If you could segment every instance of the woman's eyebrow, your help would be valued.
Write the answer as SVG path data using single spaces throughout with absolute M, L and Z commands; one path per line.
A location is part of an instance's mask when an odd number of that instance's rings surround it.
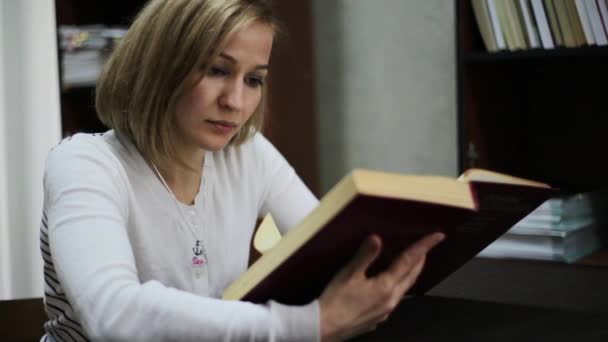
M 238 63 L 237 59 L 230 55 L 225 53 L 221 53 L 220 52 L 219 57 L 226 59 L 233 64 L 238 64 Z M 265 64 L 261 64 L 263 65 L 258 65 L 253 69 L 258 70 L 264 70 L 269 68 L 269 65 Z

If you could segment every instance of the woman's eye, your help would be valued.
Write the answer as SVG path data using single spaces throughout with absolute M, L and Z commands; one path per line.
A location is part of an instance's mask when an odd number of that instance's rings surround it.
M 208 73 L 209 76 L 224 76 L 228 74 L 228 72 L 227 70 L 220 67 L 213 66 L 209 68 Z
M 260 77 L 249 77 L 247 78 L 246 79 L 246 84 L 251 87 L 253 88 L 261 86 L 264 84 L 264 79 Z

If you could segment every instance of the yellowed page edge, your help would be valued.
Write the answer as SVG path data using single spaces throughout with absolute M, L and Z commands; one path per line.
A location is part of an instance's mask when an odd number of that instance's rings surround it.
M 223 299 L 228 300 L 239 300 L 252 289 L 269 274 L 275 270 L 281 263 L 295 252 L 299 246 L 303 245 L 309 240 L 350 202 L 354 198 L 357 193 L 351 174 L 338 183 L 321 201 L 318 207 L 293 229 L 283 236 L 279 244 L 262 256 L 240 277 L 227 288 L 223 294 Z

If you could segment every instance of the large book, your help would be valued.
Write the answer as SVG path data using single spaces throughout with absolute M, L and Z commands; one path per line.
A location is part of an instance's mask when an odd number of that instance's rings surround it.
M 383 247 L 380 256 L 368 270 L 370 276 L 385 269 L 403 249 L 422 237 L 433 232 L 442 231 L 447 238 L 428 254 L 426 266 L 415 284 L 408 293 L 412 295 L 425 293 L 463 265 L 556 192 L 549 185 L 481 169 L 470 169 L 457 179 L 438 176 L 407 175 L 366 170 L 355 170 L 345 177 L 322 198 L 318 207 L 289 232 L 225 290 L 223 299 L 262 302 L 272 299 L 287 304 L 304 304 L 318 297 L 332 277 L 349 261 L 366 238 L 375 233 L 382 239 Z

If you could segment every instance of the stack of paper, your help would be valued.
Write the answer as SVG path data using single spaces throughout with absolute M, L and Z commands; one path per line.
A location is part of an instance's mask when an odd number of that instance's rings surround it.
M 604 197 L 598 193 L 580 193 L 575 195 L 561 196 L 548 200 L 514 226 L 505 234 L 481 252 L 479 256 L 492 257 L 555 260 L 572 262 L 601 248 L 600 228 L 601 217 L 600 215 Z

